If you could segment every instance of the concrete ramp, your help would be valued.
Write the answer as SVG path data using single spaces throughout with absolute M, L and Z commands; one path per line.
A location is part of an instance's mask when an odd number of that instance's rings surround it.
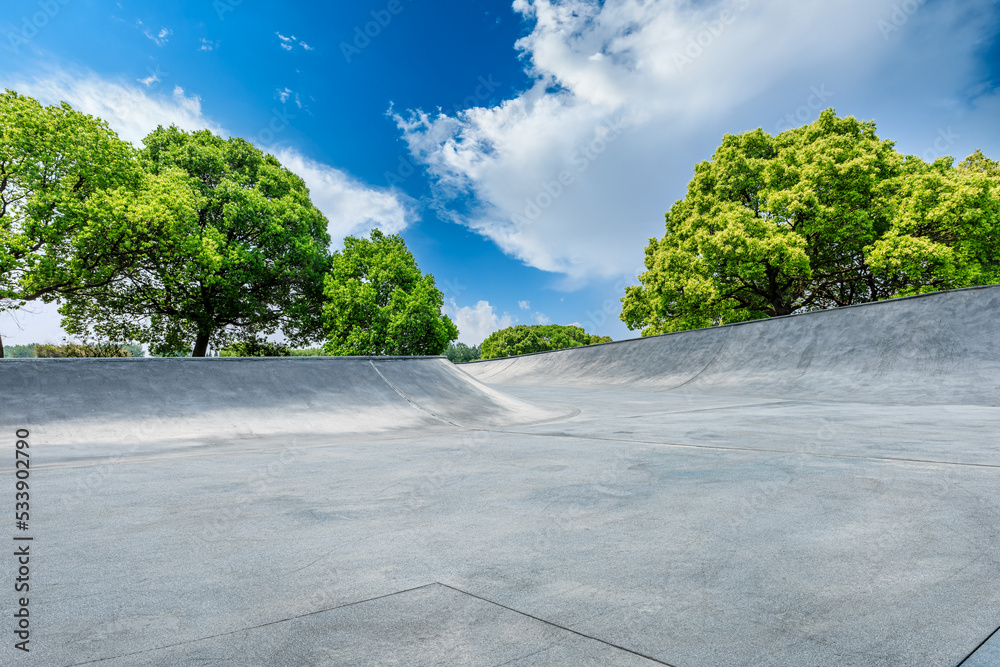
M 170 447 L 211 447 L 213 442 L 258 436 L 367 433 L 447 427 L 480 428 L 536 422 L 572 414 L 572 410 L 533 404 L 485 386 L 440 357 L 371 358 L 173 359 L 58 359 L 12 360 L 0 364 L 5 422 L 23 425 L 55 446 L 77 448 L 88 457 L 116 452 L 123 443 L 173 443 Z
M 951 291 L 778 318 L 517 357 L 468 363 L 461 367 L 472 376 L 491 384 L 550 386 L 597 386 L 686 393 L 902 403 L 1000 405 L 1000 285 Z

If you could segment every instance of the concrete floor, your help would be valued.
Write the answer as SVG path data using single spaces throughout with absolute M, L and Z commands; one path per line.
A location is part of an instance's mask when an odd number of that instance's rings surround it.
M 858 398 L 808 385 L 809 369 L 762 392 L 759 377 L 728 370 L 728 385 L 711 378 L 727 349 L 714 348 L 677 374 L 680 387 L 656 385 L 656 374 L 566 379 L 574 368 L 622 363 L 632 351 L 664 344 L 663 338 L 569 352 L 604 357 L 565 362 L 566 353 L 536 356 L 534 363 L 564 365 L 563 375 L 501 361 L 455 367 L 440 359 L 73 362 L 1 362 L 0 433 L 32 429 L 31 654 L 14 651 L 10 630 L 0 652 L 1 664 L 78 665 L 671 665 L 682 667 L 729 665 L 983 666 L 1000 664 L 1000 620 L 1000 400 L 956 371 L 927 388 L 908 375 L 857 380 Z M 998 290 L 979 290 L 846 310 L 826 328 L 842 332 L 867 312 L 918 307 L 950 299 L 993 308 Z M 955 344 L 976 351 L 976 375 L 1000 368 L 971 331 L 962 330 Z M 12 437 L 1 482 L 13 504 Z M 813 328 L 817 314 L 782 320 L 780 327 Z M 14 580 L 14 558 L 1 559 L 4 581 Z M 4 583 L 3 608 L 12 609 L 14 595 Z M 879 382 L 895 388 L 879 400 Z M 959 388 L 950 402 L 940 386 Z

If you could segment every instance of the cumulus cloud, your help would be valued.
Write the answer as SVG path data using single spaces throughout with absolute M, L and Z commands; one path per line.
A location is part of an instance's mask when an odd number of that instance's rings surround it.
M 526 300 L 522 300 L 518 302 L 519 307 L 523 310 L 529 310 L 530 308 L 530 302 Z
M 821 109 L 848 100 L 848 90 L 859 105 L 890 94 L 902 99 L 950 99 L 976 78 L 977 51 L 996 23 L 997 6 L 985 0 L 968 0 L 939 6 L 927 3 L 900 19 L 897 0 L 846 0 L 836 3 L 803 3 L 790 0 L 729 0 L 697 4 L 682 0 L 515 0 L 513 6 L 532 27 L 516 44 L 533 82 L 528 90 L 495 106 L 471 108 L 453 115 L 413 110 L 393 116 L 414 158 L 428 167 L 440 202 L 463 202 L 451 218 L 493 240 L 503 251 L 538 269 L 565 274 L 570 284 L 635 273 L 648 236 L 662 234 L 663 213 L 682 192 L 696 162 L 708 157 L 725 132 L 745 131 L 761 125 L 773 133 L 787 114 L 807 110 L 795 125 L 814 119 Z M 811 88 L 827 84 L 828 98 L 818 101 Z M 880 22 L 897 21 L 901 28 L 888 32 Z M 892 81 L 893 93 L 885 92 L 886 81 Z
M 477 302 L 475 306 L 458 306 L 453 298 L 445 303 L 442 311 L 454 321 L 459 330 L 459 341 L 468 345 L 478 345 L 493 332 L 513 325 L 517 320 L 505 312 L 499 316 L 494 307 L 487 301 L 482 300 Z
M 397 233 L 405 229 L 414 217 L 409 201 L 403 194 L 392 191 L 373 188 L 358 181 L 342 170 L 315 161 L 290 148 L 279 148 L 271 151 L 286 168 L 303 178 L 310 191 L 310 198 L 329 220 L 329 230 L 334 246 L 341 246 L 344 236 L 366 234 L 376 227 L 389 234 Z
M 534 315 L 535 321 L 540 325 L 546 325 L 551 323 L 553 321 L 549 317 L 542 313 L 536 312 Z

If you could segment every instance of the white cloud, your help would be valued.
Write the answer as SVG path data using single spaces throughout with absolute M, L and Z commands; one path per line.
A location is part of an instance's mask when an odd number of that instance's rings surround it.
M 522 300 L 518 302 L 519 307 L 523 310 L 529 310 L 530 308 L 530 302 L 526 300 Z
M 168 126 L 172 124 L 186 130 L 208 129 L 223 135 L 225 130 L 202 113 L 200 96 L 186 94 L 181 86 L 175 86 L 170 95 L 143 89 L 134 85 L 106 80 L 92 73 L 56 71 L 46 78 L 27 81 L 14 81 L 5 85 L 31 96 L 46 104 L 57 104 L 64 100 L 80 111 L 102 118 L 125 140 L 140 145 L 143 138 L 159 125 Z M 160 79 L 154 74 L 150 85 Z
M 979 48 L 996 23 L 997 3 L 981 0 L 921 5 L 902 28 L 884 40 L 878 22 L 892 16 L 898 0 L 845 0 L 835 3 L 805 3 L 788 0 L 730 0 L 707 4 L 676 0 L 515 0 L 512 7 L 534 26 L 517 44 L 534 82 L 528 90 L 496 106 L 472 108 L 453 116 L 415 111 L 394 116 L 412 155 L 429 168 L 441 208 L 456 200 L 472 204 L 469 215 L 452 214 L 452 219 L 492 239 L 503 251 L 539 269 L 565 274 L 569 283 L 634 274 L 649 236 L 662 234 L 664 212 L 682 192 L 696 162 L 708 158 L 724 132 L 741 132 L 761 126 L 771 132 L 788 112 L 797 112 L 810 98 L 812 86 L 826 85 L 838 95 L 807 112 L 797 125 L 815 118 L 822 107 L 837 106 L 841 115 L 863 115 L 880 109 L 872 100 L 889 100 L 890 109 L 912 111 L 917 104 L 942 106 L 961 96 L 976 79 Z
M 298 108 L 302 109 L 302 104 L 299 96 L 297 92 L 293 91 L 290 88 L 286 87 L 276 91 L 276 97 L 283 103 L 287 103 L 289 99 L 292 99 Z
M 458 341 L 470 345 L 478 345 L 493 332 L 513 325 L 516 320 L 512 316 L 505 312 L 502 316 L 498 316 L 493 306 L 487 301 L 481 300 L 474 306 L 458 306 L 453 298 L 449 302 L 445 303 L 442 312 L 447 315 L 454 321 L 460 332 Z
M 296 43 L 307 51 L 313 51 L 315 49 L 303 41 L 298 40 L 295 35 L 287 36 L 282 35 L 279 31 L 275 33 L 279 38 L 281 47 L 288 51 L 292 51 Z
M 62 101 L 68 102 L 76 109 L 104 119 L 125 140 L 140 146 L 143 138 L 159 125 L 168 126 L 172 124 L 189 131 L 205 129 L 226 137 L 229 132 L 202 113 L 200 97 L 187 94 L 177 85 L 170 96 L 131 85 L 105 80 L 92 73 L 71 73 L 59 71 L 51 74 L 48 78 L 29 81 L 3 81 L 3 85 L 35 98 L 46 104 L 57 104 Z M 416 219 L 409 199 L 397 192 L 373 188 L 353 178 L 346 172 L 310 159 L 291 148 L 261 147 L 274 154 L 285 167 L 303 178 L 310 190 L 311 200 L 329 220 L 329 231 L 336 248 L 348 234 L 366 233 L 376 226 L 388 233 L 398 233 Z
M 356 180 L 343 171 L 312 160 L 289 148 L 283 148 L 271 151 L 286 168 L 303 178 L 310 191 L 310 199 L 324 214 L 329 221 L 328 229 L 335 247 L 341 246 L 343 238 L 349 235 L 366 235 L 371 229 L 376 227 L 389 234 L 397 233 L 405 229 L 415 216 L 404 195 L 391 191 L 372 188 Z
M 148 77 L 141 79 L 137 79 L 138 82 L 143 84 L 148 87 L 155 83 L 159 82 L 160 80 L 156 72 L 152 72 Z
M 200 51 L 212 51 L 218 44 L 206 38 L 201 38 L 200 40 L 201 44 L 199 48 Z
M 546 325 L 551 323 L 551 319 L 543 313 L 537 312 L 534 315 L 535 321 L 540 325 Z
M 169 37 L 173 34 L 173 30 L 166 28 L 161 28 L 161 30 L 155 35 L 148 31 L 144 31 L 145 36 L 156 43 L 157 46 L 163 46 L 169 41 Z

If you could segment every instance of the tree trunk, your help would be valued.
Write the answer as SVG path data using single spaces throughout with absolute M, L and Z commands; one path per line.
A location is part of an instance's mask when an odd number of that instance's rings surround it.
M 4 348 L 3 344 L 2 335 L 0 335 L 0 359 L 3 359 L 5 354 L 4 352 Z
M 210 332 L 200 330 L 197 337 L 192 355 L 194 357 L 205 357 L 207 352 L 210 335 Z

